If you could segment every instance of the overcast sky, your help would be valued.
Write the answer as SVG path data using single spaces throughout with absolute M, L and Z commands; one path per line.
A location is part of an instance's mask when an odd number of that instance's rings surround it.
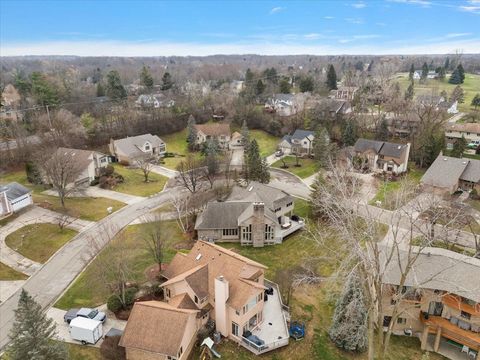
M 451 53 L 459 50 L 465 53 L 480 53 L 480 0 L 433 1 L 425 0 L 345 1 L 174 1 L 18 1 L 0 0 L 0 55 L 146 56 L 180 55 L 245 54 L 287 55 L 292 54 L 416 54 Z

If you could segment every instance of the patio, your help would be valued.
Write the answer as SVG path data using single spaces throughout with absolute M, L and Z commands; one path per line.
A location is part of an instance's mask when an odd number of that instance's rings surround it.
M 281 296 L 278 289 L 278 285 L 267 280 L 265 280 L 265 286 L 273 288 L 273 295 L 268 295 L 268 301 L 264 302 L 263 315 L 263 320 L 251 333 L 265 342 L 265 345 L 259 346 L 243 338 L 241 344 L 249 350 L 258 355 L 275 349 L 284 346 L 288 345 L 289 339 L 289 334 L 287 324 L 287 319 L 289 316 L 289 309 L 282 303 Z

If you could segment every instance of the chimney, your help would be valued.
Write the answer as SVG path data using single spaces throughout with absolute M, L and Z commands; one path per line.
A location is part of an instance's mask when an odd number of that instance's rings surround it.
M 229 296 L 229 282 L 225 279 L 223 275 L 218 276 L 220 277 L 215 278 L 214 285 L 215 305 L 215 319 L 216 331 L 220 332 L 226 338 L 229 334 L 228 330 L 229 328 L 227 312 L 227 303 Z
M 263 202 L 254 202 L 253 205 L 252 228 L 252 239 L 254 247 L 264 247 L 265 229 L 265 206 Z

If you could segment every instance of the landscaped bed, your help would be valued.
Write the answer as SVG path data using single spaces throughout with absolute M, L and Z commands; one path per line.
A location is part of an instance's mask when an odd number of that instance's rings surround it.
M 146 197 L 162 191 L 168 179 L 161 175 L 151 172 L 148 177 L 149 181 L 145 183 L 142 169 L 128 168 L 119 164 L 114 164 L 115 172 L 119 174 L 123 177 L 124 181 L 116 185 L 112 190 L 132 195 Z
M 32 260 L 40 263 L 44 263 L 60 248 L 74 237 L 78 233 L 74 230 L 65 228 L 61 230 L 57 224 L 41 223 L 27 225 L 13 232 L 6 237 L 6 244 L 12 249 Z
M 20 272 L 19 272 L 12 268 L 0 262 L 0 281 L 7 281 L 24 280 L 28 278 L 28 276 Z
M 298 162 L 300 166 L 296 166 L 297 162 L 295 156 L 287 156 L 282 159 L 278 160 L 270 166 L 282 169 L 290 172 L 302 178 L 306 178 L 310 176 L 315 174 L 319 169 L 318 163 L 314 159 L 306 158 L 298 158 Z
M 71 216 L 90 221 L 98 221 L 100 220 L 109 214 L 107 208 L 112 207 L 112 212 L 114 212 L 126 205 L 121 202 L 105 198 L 79 197 L 68 197 L 65 201 L 66 210 L 63 208 L 58 197 L 42 194 L 33 193 L 33 199 L 35 204 L 50 210 L 62 213 L 64 212 Z

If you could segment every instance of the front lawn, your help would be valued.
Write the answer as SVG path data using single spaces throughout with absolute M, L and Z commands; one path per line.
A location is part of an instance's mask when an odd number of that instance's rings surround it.
M 163 166 L 172 169 L 176 169 L 178 165 L 185 157 L 189 153 L 188 148 L 188 143 L 186 142 L 187 134 L 187 130 L 186 128 L 182 130 L 162 137 L 166 144 L 166 151 L 169 153 L 175 153 L 175 157 L 167 157 L 163 158 L 164 163 Z M 195 157 L 200 158 L 201 154 L 197 152 L 192 153 Z
M 103 358 L 100 352 L 99 348 L 91 346 L 87 346 L 70 343 L 66 343 L 70 356 L 70 360 L 102 360 Z
M 115 164 L 114 167 L 117 173 L 123 176 L 124 182 L 115 186 L 112 190 L 123 193 L 133 195 L 146 197 L 162 191 L 168 179 L 161 175 L 151 172 L 149 175 L 149 182 L 145 184 L 143 173 L 141 169 L 128 168 L 119 164 Z
M 280 141 L 280 139 L 262 130 L 255 129 L 257 130 L 249 130 L 251 140 L 255 139 L 259 146 L 261 156 L 264 157 L 268 156 L 274 153 L 277 149 L 278 144 Z
M 32 260 L 40 263 L 44 263 L 59 249 L 78 233 L 74 230 L 65 228 L 61 230 L 58 225 L 46 223 L 38 223 L 24 226 L 10 234 L 6 237 L 6 244 L 12 249 Z
M 65 212 L 70 216 L 90 221 L 98 221 L 110 214 L 106 211 L 108 207 L 112 207 L 114 212 L 126 205 L 121 202 L 105 198 L 79 197 L 68 197 L 65 201 L 66 209 L 63 208 L 58 197 L 42 194 L 33 193 L 33 199 L 35 204 L 53 211 L 62 213 Z
M 28 276 L 20 272 L 19 272 L 12 268 L 1 262 L 0 263 L 0 281 L 8 281 L 21 280 L 25 280 L 29 277 Z
M 92 263 L 77 278 L 72 285 L 60 299 L 56 302 L 55 307 L 67 310 L 72 307 L 95 307 L 105 303 L 110 294 L 108 289 L 104 284 L 96 272 L 97 265 Z M 132 281 L 142 283 L 146 281 L 145 270 L 154 263 L 143 239 L 147 236 L 149 224 L 139 224 L 137 225 L 131 225 L 124 229 L 121 234 L 117 235 L 98 256 L 92 261 L 101 264 L 103 257 L 108 255 L 108 248 L 114 246 L 116 241 L 124 241 L 128 250 L 128 261 L 130 265 L 131 272 L 130 276 Z M 163 221 L 161 224 L 166 235 L 165 257 L 164 261 L 168 264 L 176 253 L 176 246 L 185 241 L 184 237 L 175 221 Z
M 299 158 L 298 161 L 301 166 L 297 167 L 296 164 L 296 160 L 295 156 L 287 156 L 282 159 L 278 160 L 270 166 L 277 168 L 280 168 L 290 172 L 302 178 L 306 178 L 318 172 L 319 168 L 318 163 L 314 159 L 306 158 Z M 284 163 L 288 168 L 283 169 Z

